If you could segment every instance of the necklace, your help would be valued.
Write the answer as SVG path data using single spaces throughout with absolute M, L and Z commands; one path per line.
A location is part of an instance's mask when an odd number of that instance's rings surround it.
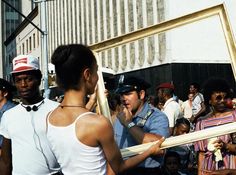
M 83 105 L 60 105 L 58 106 L 62 108 L 67 107 L 78 107 L 85 108 L 85 106 Z
M 35 112 L 36 111 L 38 110 L 40 106 L 44 103 L 44 99 L 40 104 L 36 105 L 33 105 L 33 107 L 30 106 L 26 106 L 21 103 L 21 106 L 25 108 L 27 112 L 30 112 L 31 110 Z

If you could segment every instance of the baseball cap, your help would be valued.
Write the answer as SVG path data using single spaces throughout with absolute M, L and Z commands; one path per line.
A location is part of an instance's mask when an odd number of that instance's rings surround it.
M 168 82 L 164 82 L 166 83 L 161 83 L 161 84 L 157 86 L 156 90 L 163 88 L 171 89 L 174 90 L 174 85 Z
M 16 57 L 13 60 L 13 71 L 10 73 L 14 74 L 12 73 L 17 73 L 26 71 L 35 70 L 39 70 L 39 63 L 38 58 L 31 55 L 20 55 Z
M 140 78 L 134 77 L 128 77 L 123 79 L 123 82 L 119 82 L 118 88 L 116 89 L 116 93 L 121 94 L 128 93 L 126 92 L 134 91 L 145 90 L 151 87 L 151 85 L 147 82 L 144 80 Z

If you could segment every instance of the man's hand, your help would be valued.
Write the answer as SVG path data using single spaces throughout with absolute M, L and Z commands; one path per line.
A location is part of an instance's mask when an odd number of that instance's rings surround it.
M 119 111 L 117 115 L 117 117 L 123 126 L 124 125 L 126 128 L 129 122 L 130 123 L 132 121 L 132 117 L 133 117 L 131 112 L 125 107 L 124 106 L 120 106 L 118 110 Z

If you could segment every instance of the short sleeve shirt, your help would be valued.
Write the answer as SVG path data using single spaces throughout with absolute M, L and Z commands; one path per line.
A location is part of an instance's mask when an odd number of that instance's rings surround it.
M 192 109 L 193 115 L 197 114 L 201 109 L 201 105 L 204 101 L 203 95 L 200 93 L 198 93 L 194 98 L 192 102 Z
M 13 102 L 9 101 L 7 101 L 0 110 L 0 121 L 1 123 L 1 119 L 4 112 L 14 107 L 15 105 Z M 0 148 L 2 146 L 3 136 L 0 135 Z
M 49 172 L 54 172 L 58 167 L 56 160 L 49 146 L 49 144 L 46 138 L 46 120 L 47 114 L 58 106 L 58 103 L 52 101 L 44 98 L 44 103 L 38 109 L 38 111 L 33 111 L 27 112 L 25 108 L 20 104 L 11 109 L 6 111 L 3 115 L 0 125 L 0 134 L 6 138 L 11 139 L 12 153 L 12 162 L 13 168 L 12 175 L 20 175 L 18 174 L 30 175 L 34 174 L 35 175 L 49 174 Z M 37 103 L 33 105 L 38 105 Z
M 200 170 L 210 170 L 229 169 L 236 169 L 236 155 L 223 149 L 221 151 L 223 160 L 220 164 L 216 162 L 214 154 L 210 151 L 209 151 L 207 147 L 209 139 L 204 139 L 206 140 L 201 140 L 194 143 L 195 151 L 200 152 L 198 151 L 204 152 L 204 156 L 203 159 L 199 165 Z M 234 122 L 236 121 L 236 111 L 232 111 L 234 112 L 231 114 L 226 115 L 217 117 L 216 118 L 212 117 L 201 118 L 197 121 L 195 130 L 197 131 L 202 130 L 216 126 L 217 126 L 229 123 Z M 217 137 L 225 143 L 232 143 L 232 139 L 230 135 L 231 134 L 228 134 Z M 201 171 L 201 174 L 204 174 L 204 171 Z
M 178 118 L 182 117 L 182 114 L 180 106 L 173 98 L 168 99 L 165 103 L 163 108 L 163 112 L 167 115 L 169 122 L 169 127 L 174 127 L 175 123 Z
M 142 128 L 142 130 L 146 133 L 150 133 L 157 134 L 166 137 L 170 136 L 169 135 L 169 126 L 167 116 L 162 112 L 156 108 L 152 107 L 147 103 L 145 103 L 141 112 L 140 112 L 135 116 L 133 118 L 133 122 L 136 124 L 145 117 L 149 110 L 153 110 L 153 111 Z M 114 124 L 115 139 L 120 149 L 121 149 L 137 145 L 137 143 L 134 139 L 129 133 L 128 129 L 123 126 L 119 121 L 118 119 L 117 119 Z M 162 158 L 158 157 L 159 158 L 148 158 L 140 165 L 141 167 L 150 168 L 159 167 L 162 162 Z

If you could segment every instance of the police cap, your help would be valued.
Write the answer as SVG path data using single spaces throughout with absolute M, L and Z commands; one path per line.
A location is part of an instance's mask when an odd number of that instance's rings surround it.
M 134 77 L 126 77 L 128 78 L 124 78 L 123 82 L 119 82 L 118 88 L 116 89 L 116 93 L 121 94 L 122 94 L 132 91 L 136 91 L 145 90 L 151 87 L 151 85 L 144 80 L 140 78 Z

